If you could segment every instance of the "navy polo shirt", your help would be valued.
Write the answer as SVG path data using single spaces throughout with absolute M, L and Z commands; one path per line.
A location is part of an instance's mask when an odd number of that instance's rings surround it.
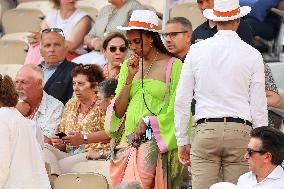
M 191 43 L 192 44 L 194 44 L 197 39 L 206 39 L 214 36 L 217 32 L 217 26 L 215 26 L 212 28 L 209 27 L 209 23 L 208 20 L 206 21 L 195 29 L 192 34 Z M 241 19 L 241 21 L 237 31 L 237 33 L 241 39 L 250 45 L 254 47 L 254 38 L 252 34 L 252 31 L 250 26 L 245 20 Z

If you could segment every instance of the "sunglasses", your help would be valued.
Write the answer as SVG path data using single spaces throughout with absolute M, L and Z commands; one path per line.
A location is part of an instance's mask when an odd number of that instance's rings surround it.
M 251 157 L 254 155 L 252 154 L 258 153 L 263 154 L 267 152 L 263 151 L 260 151 L 254 150 L 250 148 L 247 148 L 246 150 L 249 156 Z
M 112 46 L 110 47 L 109 48 L 110 52 L 114 53 L 115 52 L 116 52 L 118 48 L 119 50 L 119 51 L 123 53 L 128 49 L 125 47 L 120 47 Z
M 78 64 L 78 66 L 85 70 L 87 70 L 93 67 L 90 65 Z
M 163 33 L 162 35 L 165 40 L 168 36 L 169 37 L 171 38 L 171 39 L 176 37 L 178 34 L 182 33 L 186 33 L 189 31 L 182 31 L 178 32 L 173 32 Z
M 42 35 L 44 33 L 55 32 L 61 34 L 64 38 L 65 39 L 64 33 L 62 29 L 58 28 L 48 28 L 43 30 L 42 31 Z M 41 37 L 42 39 L 42 36 Z

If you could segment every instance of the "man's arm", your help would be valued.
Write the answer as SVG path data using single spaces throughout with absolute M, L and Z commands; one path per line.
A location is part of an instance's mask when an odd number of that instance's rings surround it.
M 190 60 L 190 53 L 189 53 L 186 58 L 181 72 L 180 79 L 178 85 L 175 99 L 174 110 L 175 118 L 174 116 L 175 128 L 175 135 L 177 139 L 177 142 L 178 146 L 183 146 L 189 144 L 188 130 L 190 114 L 190 110 L 191 102 L 193 97 L 194 79 L 193 73 L 192 70 L 192 64 Z

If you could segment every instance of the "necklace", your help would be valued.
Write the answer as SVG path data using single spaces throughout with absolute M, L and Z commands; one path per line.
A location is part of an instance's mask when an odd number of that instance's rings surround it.
M 74 119 L 74 124 L 73 122 L 74 126 L 74 129 L 79 132 L 80 130 L 80 125 L 78 124 L 79 120 L 79 117 L 81 104 L 79 104 L 79 105 L 76 112 Z M 88 107 L 87 111 L 84 112 L 80 120 L 81 120 L 81 121 L 85 119 L 85 118 L 89 113 L 92 109 L 96 103 L 96 101 L 95 101 Z
M 154 62 L 156 62 L 157 57 L 158 57 L 159 52 L 157 51 L 155 56 L 152 62 L 148 68 L 146 73 L 143 78 L 144 79 L 147 77 L 152 67 Z

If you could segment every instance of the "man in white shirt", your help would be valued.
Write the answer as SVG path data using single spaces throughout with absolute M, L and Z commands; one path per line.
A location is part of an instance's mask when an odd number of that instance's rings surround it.
M 40 128 L 44 137 L 44 141 L 47 143 L 50 143 L 50 137 L 55 135 L 61 120 L 62 115 L 64 106 L 62 102 L 47 94 L 43 89 L 43 73 L 39 66 L 28 64 L 22 67 L 18 72 L 15 79 L 16 81 L 16 89 L 19 94 L 21 100 L 16 106 L 19 111 L 26 117 L 34 121 L 39 129 Z
M 260 127 L 251 131 L 251 138 L 247 148 L 247 151 L 244 157 L 248 161 L 250 172 L 243 174 L 239 179 L 237 184 L 239 188 L 244 189 L 284 189 L 284 169 L 280 166 L 284 158 L 284 134 L 280 131 L 270 127 Z
M 176 136 L 179 149 L 179 158 L 182 164 L 190 164 L 191 160 L 192 185 L 194 189 L 207 189 L 213 184 L 219 181 L 219 172 L 222 168 L 222 180 L 227 182 L 236 183 L 239 176 L 248 171 L 248 167 L 247 163 L 242 156 L 245 152 L 249 139 L 249 134 L 252 128 L 267 125 L 267 105 L 265 93 L 265 81 L 263 60 L 261 54 L 255 49 L 240 39 L 236 32 L 240 22 L 240 18 L 250 12 L 250 7 L 239 7 L 239 0 L 215 0 L 214 5 L 214 10 L 210 9 L 206 9 L 203 13 L 206 18 L 210 20 L 216 21 L 219 32 L 214 36 L 191 46 L 185 60 L 176 94 L 175 105 L 175 118 Z M 193 96 L 193 89 L 195 92 L 194 97 L 196 101 L 194 121 L 196 122 L 192 131 L 191 142 L 191 150 L 189 145 L 190 141 L 187 134 L 187 130 L 189 123 L 190 106 Z

